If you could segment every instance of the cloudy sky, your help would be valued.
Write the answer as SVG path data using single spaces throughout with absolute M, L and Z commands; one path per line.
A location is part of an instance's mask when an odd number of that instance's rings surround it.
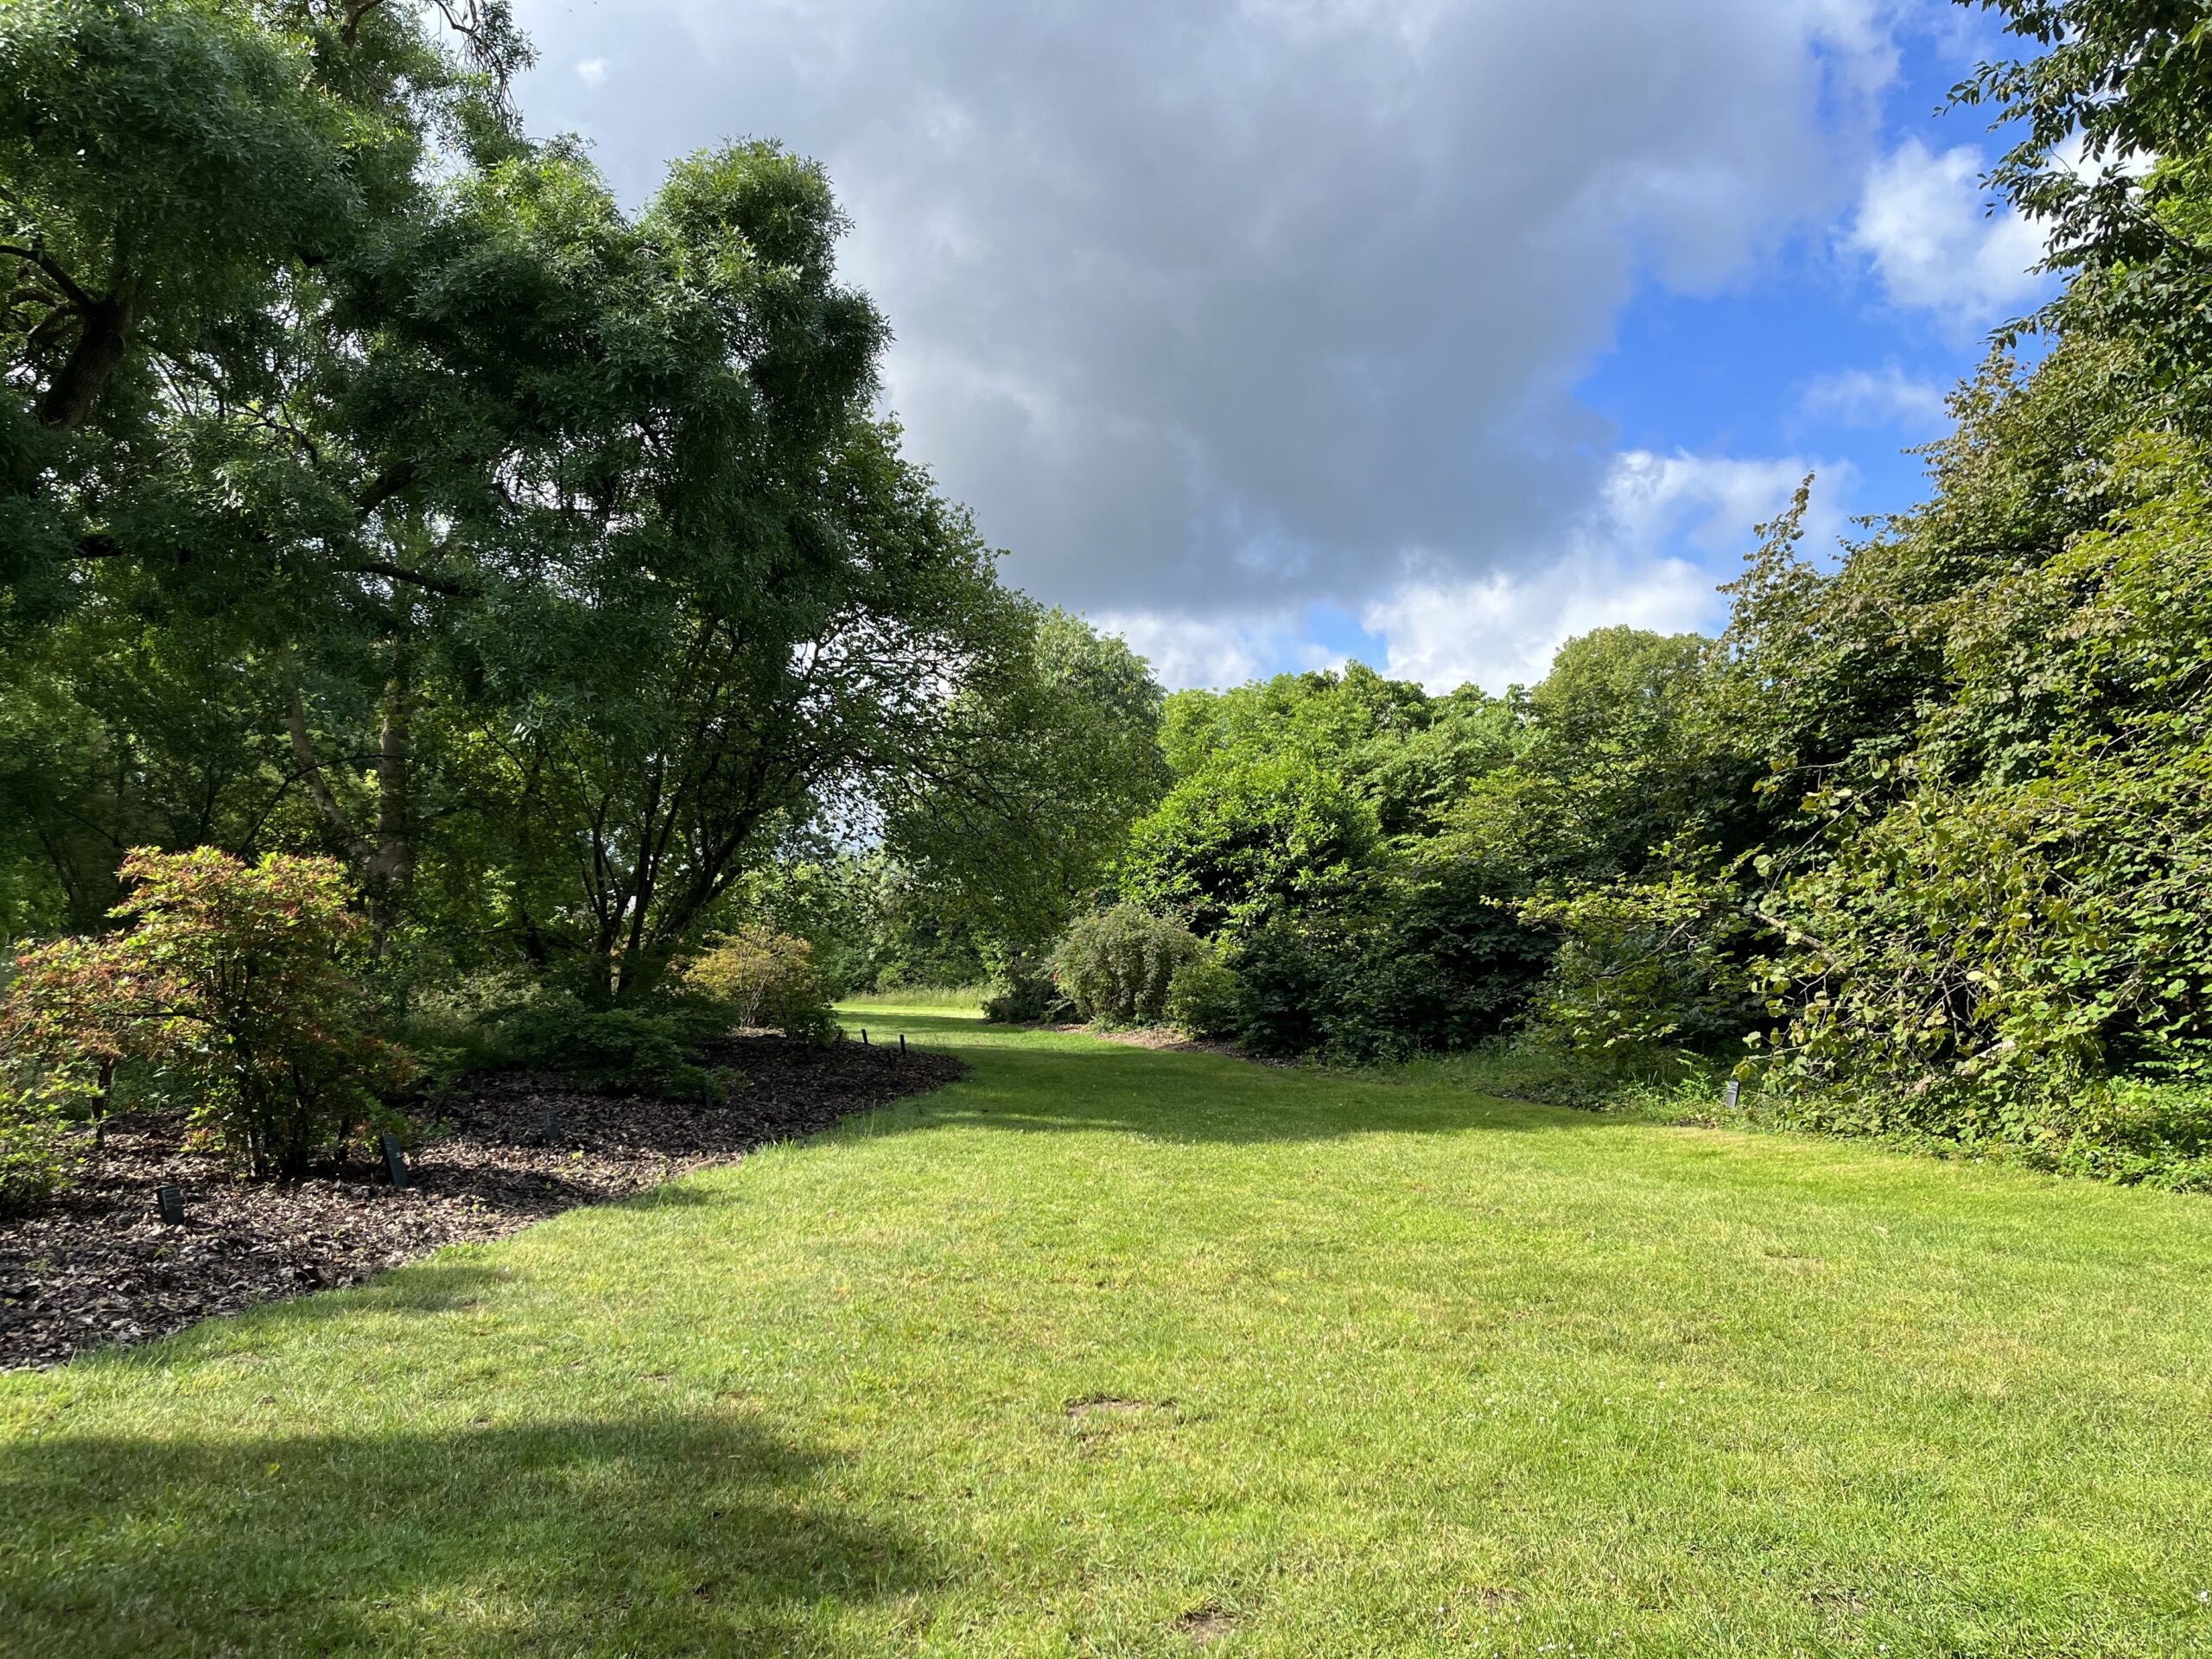
M 1973 115 L 1936 116 L 1946 90 L 1998 43 L 1980 19 L 1941 0 L 518 0 L 542 58 L 520 90 L 531 128 L 582 134 L 626 200 L 648 196 L 669 158 L 733 137 L 774 137 L 824 162 L 855 223 L 843 264 L 893 323 L 887 391 L 916 455 L 973 512 L 1014 583 L 1126 634 L 1170 684 L 1215 684 L 1356 657 L 1438 687 L 1537 678 L 1560 639 L 1604 623 L 1713 628 L 1751 531 L 1812 470 L 1822 529 L 1917 499 L 1920 464 L 1899 452 L 1942 429 L 1943 391 L 1979 359 L 1988 328 L 2039 297 L 2030 227 L 1988 212 L 1976 180 L 1994 143 Z

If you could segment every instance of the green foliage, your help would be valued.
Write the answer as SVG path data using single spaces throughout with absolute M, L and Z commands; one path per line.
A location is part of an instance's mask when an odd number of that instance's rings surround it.
M 1808 801 L 1829 828 L 1827 855 L 1786 877 L 1777 896 L 1791 944 L 1773 964 L 1777 1075 L 1851 1093 L 1870 1122 L 2037 1141 L 2063 1139 L 2094 1123 L 2121 1071 L 2192 1081 L 2207 1077 L 2212 1047 L 2203 1027 L 2212 959 L 2196 913 L 2212 849 L 2212 476 L 2196 448 L 2166 440 L 2120 446 L 2112 486 L 2133 499 L 2104 531 L 2075 538 L 2062 554 L 1993 581 L 1947 613 L 1946 660 L 1955 690 L 1929 717 L 1893 790 L 1867 795 L 1838 784 Z
M 1740 1039 L 1757 1025 L 1759 1012 L 1745 963 L 1753 931 L 1726 884 L 1676 871 L 1663 880 L 1616 883 L 1522 904 L 1522 918 L 1558 931 L 1563 943 L 1531 1001 L 1526 1027 L 1534 1046 L 1599 1064 L 1615 1074 L 1644 1076 L 1666 1068 L 1678 1051 L 1740 1051 Z
M 819 1044 L 834 1041 L 838 1031 L 834 1012 L 815 971 L 812 949 L 808 941 L 755 924 L 709 938 L 704 948 L 681 963 L 681 981 L 686 988 L 710 998 L 728 1010 L 733 1024 L 741 1029 L 768 1029 Z
M 1144 664 L 1121 639 L 1099 633 L 1083 620 L 1056 609 L 1029 613 L 1026 644 L 955 702 L 951 716 L 965 733 L 957 765 L 899 801 L 886 823 L 885 839 L 904 878 L 904 916 L 928 921 L 937 949 L 906 947 L 912 960 L 887 962 L 887 982 L 960 984 L 972 981 L 995 952 L 1043 946 L 1098 892 L 1134 822 L 1157 804 L 1168 780 L 1159 743 L 1163 692 Z
M 986 1020 L 999 1024 L 1046 1024 L 1073 1018 L 1077 1010 L 1056 976 L 1050 957 L 1018 950 L 1007 956 L 982 1007 Z
M 1078 918 L 1054 949 L 1052 960 L 1053 976 L 1081 1019 L 1116 1026 L 1154 1026 L 1166 1021 L 1171 986 L 1179 969 L 1200 958 L 1204 946 L 1185 927 L 1152 914 L 1135 904 L 1123 903 L 1106 911 Z
M 594 1006 L 569 991 L 541 988 L 505 1011 L 497 1022 L 499 1056 L 506 1064 L 556 1070 L 606 1087 L 622 1090 L 658 1090 L 683 1098 L 718 1099 L 722 1088 L 702 1062 L 698 1045 L 728 1029 L 728 1010 L 709 1002 L 660 998 L 647 1005 Z
M 1213 955 L 1198 957 L 1177 968 L 1171 979 L 1165 1006 L 1166 1022 L 1195 1037 L 1214 1039 L 1235 1038 L 1239 1030 L 1244 989 L 1235 970 Z
M 1272 1056 L 1319 1052 L 1342 1061 L 1360 1062 L 1403 1055 L 1418 1050 L 1459 1048 L 1497 1034 L 1516 1015 L 1550 957 L 1550 942 L 1496 899 L 1480 866 L 1431 851 L 1408 856 L 1365 883 L 1355 900 L 1332 909 L 1281 913 L 1236 939 L 1227 953 L 1243 988 L 1240 1025 L 1247 1046 Z
M 2126 341 L 2145 371 L 2143 390 L 2202 435 L 2208 410 L 2201 382 L 2212 353 L 2212 218 L 2206 215 L 2206 159 L 2212 151 L 2212 39 L 2200 7 L 2174 0 L 1981 0 L 2024 48 L 2018 59 L 1985 63 L 1953 93 L 1957 103 L 1987 108 L 1994 127 L 2010 130 L 2013 142 L 1990 173 L 1989 184 L 2046 233 L 2046 268 L 2069 276 L 2067 289 L 2032 321 L 2045 328 Z
M 114 913 L 133 924 L 121 934 L 54 942 L 23 954 L 8 995 L 7 1035 L 11 1058 L 67 1071 L 98 1071 L 102 1091 L 118 1058 L 144 1059 L 158 1066 L 189 1094 L 195 1122 L 229 1154 L 256 1173 L 297 1177 L 319 1149 L 339 1147 L 368 1128 L 413 1071 L 412 1059 L 376 1034 L 369 1001 L 351 971 L 363 965 L 363 940 L 342 871 L 333 861 L 270 855 L 251 867 L 209 849 L 174 855 L 139 849 L 122 866 L 131 893 Z
M 727 915 L 738 882 L 809 828 L 1001 823 L 1043 831 L 1050 856 L 971 855 L 1007 879 L 1003 906 L 1053 905 L 1142 804 L 1157 693 L 1134 660 L 1006 593 L 964 513 L 942 499 L 873 410 L 885 322 L 835 269 L 844 220 L 820 167 L 762 142 L 683 160 L 639 213 L 626 213 L 574 144 L 526 143 L 503 106 L 502 79 L 528 58 L 503 6 L 315 8 L 43 0 L 0 19 L 0 181 L 25 219 L 10 254 L 26 277 L 1 332 L 16 401 L 0 422 L 0 626 L 22 636 L 0 697 L 0 887 L 30 921 L 96 926 L 128 845 L 319 851 L 344 861 L 365 894 L 378 950 L 413 933 L 463 971 L 521 959 L 600 1000 L 650 999 L 668 965 Z
M 1437 826 L 1470 781 L 1510 760 L 1516 744 L 1516 712 L 1510 701 L 1491 698 L 1471 685 L 1440 698 L 1408 682 L 1390 680 L 1354 662 L 1340 671 L 1287 675 L 1225 692 L 1183 691 L 1167 700 L 1160 741 L 1176 779 L 1188 779 L 1224 759 L 1259 760 L 1296 754 L 1344 781 L 1373 807 L 1381 834 L 1392 837 L 1428 833 Z
M 75 1183 L 81 1160 L 80 1135 L 72 1122 L 92 1106 L 95 1088 L 78 1069 L 44 1063 L 0 1037 L 0 1216 L 33 1210 Z
M 1117 874 L 1122 893 L 1139 906 L 1185 918 L 1190 927 L 1208 937 L 1247 929 L 1276 909 L 1324 903 L 1347 892 L 1376 849 L 1380 830 L 1372 807 L 1340 776 L 1303 757 L 1249 758 L 1233 755 L 1212 761 L 1177 785 L 1155 811 L 1135 824 Z

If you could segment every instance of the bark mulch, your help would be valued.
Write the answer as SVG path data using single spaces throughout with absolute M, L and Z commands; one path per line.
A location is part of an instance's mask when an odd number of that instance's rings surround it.
M 950 1056 L 843 1043 L 824 1049 L 766 1035 L 715 1044 L 711 1063 L 739 1071 L 747 1082 L 719 1105 L 593 1090 L 558 1073 L 476 1072 L 437 1101 L 407 1158 L 411 1185 L 395 1189 L 382 1166 L 360 1160 L 284 1185 L 238 1179 L 213 1158 L 188 1150 L 181 1120 L 149 1114 L 116 1120 L 81 1185 L 37 1214 L 0 1223 L 0 1370 L 53 1366 L 92 1346 L 149 1341 L 206 1318 L 328 1287 L 350 1284 L 450 1243 L 492 1240 L 569 1208 L 622 1198 L 702 1165 L 730 1160 L 761 1145 L 821 1131 L 849 1116 L 955 1081 L 967 1068 Z M 158 1220 L 156 1192 L 164 1184 L 182 1188 L 186 1221 L 173 1227 Z

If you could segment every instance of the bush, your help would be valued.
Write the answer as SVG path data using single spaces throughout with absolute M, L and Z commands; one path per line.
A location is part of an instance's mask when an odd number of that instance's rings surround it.
M 1170 1023 L 1198 1038 L 1232 1038 L 1238 1033 L 1243 988 L 1236 972 L 1216 957 L 1205 956 L 1185 963 L 1173 973 L 1166 1000 L 1166 1013 Z
M 1224 756 L 1177 785 L 1157 809 L 1134 827 L 1117 874 L 1122 892 L 1155 912 L 1181 915 L 1208 936 L 1240 931 L 1276 909 L 1322 904 L 1350 888 L 1376 851 L 1379 832 L 1375 810 L 1348 780 L 1300 756 Z
M 1520 908 L 1525 920 L 1557 925 L 1565 935 L 1551 971 L 1538 988 L 1530 1007 L 1527 1032 L 1534 1044 L 1630 1076 L 1665 1071 L 1681 1051 L 1742 1056 L 1741 1039 L 1758 1024 L 1760 1011 L 1745 960 L 1751 931 L 1732 893 L 1719 884 L 1677 872 L 1662 881 L 1616 883 L 1563 899 L 1529 902 Z
M 384 1096 L 405 1085 L 415 1068 L 410 1057 L 372 1031 L 369 1000 L 351 972 L 365 957 L 362 921 L 349 908 L 345 877 L 334 861 L 270 855 L 251 867 L 211 848 L 168 855 L 142 848 L 124 859 L 119 873 L 134 891 L 111 914 L 135 923 L 127 931 L 91 940 L 61 940 L 20 957 L 7 1005 L 8 1051 L 15 1066 L 45 1065 L 79 1089 L 87 1066 L 98 1070 L 100 1092 L 118 1058 L 147 1059 L 186 1088 L 196 1126 L 255 1174 L 300 1175 L 318 1147 L 340 1146 L 378 1118 Z
M 682 964 L 681 981 L 684 987 L 715 1001 L 740 1028 L 777 1030 L 793 1037 L 822 1044 L 835 1040 L 838 1029 L 833 1009 L 815 969 L 812 947 L 807 941 L 757 924 L 709 938 L 707 948 Z
M 995 988 L 983 1003 L 984 1018 L 990 1022 L 1012 1024 L 1042 1024 L 1071 1018 L 1076 1010 L 1056 980 L 1049 963 L 1026 951 L 1010 954 L 998 977 Z
M 1239 938 L 1227 957 L 1242 985 L 1239 1013 L 1242 1041 L 1254 1052 L 1265 1055 L 1324 1054 L 1337 1062 L 1369 1063 L 1422 1052 L 1458 1049 L 1496 1037 L 1520 1012 L 1552 952 L 1549 942 L 1493 899 L 1478 873 L 1440 861 L 1434 868 L 1402 867 L 1375 874 L 1355 904 L 1337 911 L 1275 916 Z
M 727 1027 L 727 1012 L 702 999 L 693 1002 L 665 1001 L 652 1007 L 594 1007 L 568 991 L 545 988 L 505 1012 L 498 1020 L 500 1049 L 509 1062 L 564 1071 L 593 1084 L 712 1100 L 721 1093 L 715 1079 L 702 1063 L 698 1045 Z
M 1326 1011 L 1342 1007 L 1349 953 L 1335 948 L 1338 942 L 1319 928 L 1279 916 L 1254 930 L 1238 944 L 1231 961 L 1241 990 L 1236 1020 L 1242 1041 L 1250 1052 L 1262 1056 L 1284 1057 L 1310 1053 L 1328 1045 L 1332 1030 Z
M 1154 1025 L 1166 1019 L 1168 991 L 1177 969 L 1199 958 L 1205 947 L 1182 925 L 1157 917 L 1130 903 L 1104 912 L 1077 918 L 1053 951 L 1052 964 L 1056 980 L 1082 1018 L 1112 1025 Z
M 0 1074 L 0 1215 L 31 1210 L 73 1183 L 79 1163 L 77 1136 L 72 1133 L 69 1120 L 88 1090 L 79 1081 L 46 1068 L 26 1065 Z

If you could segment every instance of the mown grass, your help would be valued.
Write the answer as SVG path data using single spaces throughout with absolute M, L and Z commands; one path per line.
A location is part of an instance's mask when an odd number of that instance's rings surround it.
M 916 1011 L 884 1022 L 967 1055 L 969 1080 L 830 1135 L 326 1295 L 206 1325 L 167 1344 L 0 1381 L 0 1649 L 34 1654 L 251 1651 L 1027 1655 L 1317 1654 L 2158 1656 L 2212 1651 L 2212 1204 L 1786 1136 L 1726 1135 L 1024 1031 Z

